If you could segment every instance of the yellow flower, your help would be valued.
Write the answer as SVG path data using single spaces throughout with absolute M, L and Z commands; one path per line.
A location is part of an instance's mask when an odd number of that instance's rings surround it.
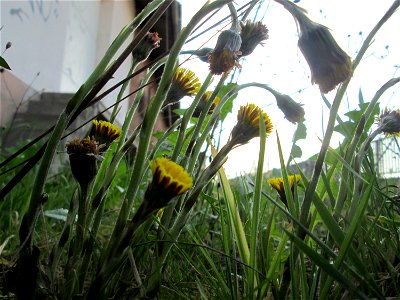
M 209 57 L 209 67 L 212 74 L 216 75 L 220 75 L 223 73 L 229 73 L 235 66 L 240 67 L 238 63 L 238 55 L 240 54 L 241 38 L 239 33 L 234 30 L 231 29 L 222 31 L 218 38 L 216 45 L 213 51 L 210 52 Z
M 387 108 L 380 114 L 381 115 L 377 118 L 377 122 L 380 130 L 387 136 L 400 136 L 400 109 L 391 111 Z
M 96 160 L 97 162 L 96 156 L 99 152 L 98 145 L 96 141 L 92 140 L 89 137 L 84 139 L 74 139 L 70 141 L 66 144 L 67 152 L 69 155 L 70 164 L 72 173 L 74 177 L 81 186 L 87 186 L 94 178 L 97 172 Z
M 183 167 L 172 161 L 166 158 L 162 157 L 156 159 L 151 162 L 151 168 L 153 175 L 152 187 L 151 188 L 156 190 L 159 195 L 168 199 L 169 200 L 184 193 L 193 186 L 193 181 L 189 174 L 183 169 Z
M 311 70 L 311 82 L 318 84 L 321 92 L 326 93 L 334 89 L 337 85 L 350 79 L 353 73 L 351 59 L 340 47 L 335 40 L 327 27 L 312 21 L 306 16 L 303 9 L 288 1 L 276 0 L 286 8 L 293 16 L 299 25 L 301 33 L 299 38 L 298 45 L 306 60 Z
M 119 138 L 121 134 L 121 129 L 119 128 L 115 125 L 107 121 L 97 120 L 93 120 L 92 124 L 93 124 L 91 135 L 100 145 L 104 145 L 107 147 L 115 140 Z
M 284 186 L 284 182 L 283 178 L 271 178 L 266 181 L 271 185 L 272 189 L 273 188 L 277 191 L 281 200 L 285 205 L 287 207 L 289 206 L 288 205 L 285 193 Z M 297 174 L 295 175 L 289 175 L 288 178 L 289 183 L 292 194 L 294 193 L 294 187 L 295 181 L 297 185 L 298 184 L 301 178 L 301 176 Z
M 265 25 L 260 22 L 256 22 L 254 23 L 248 20 L 242 27 L 240 34 L 242 41 L 240 49 L 240 53 L 241 52 L 240 56 L 245 56 L 250 55 L 259 44 L 268 39 L 268 30 Z
M 230 143 L 233 145 L 244 144 L 248 142 L 253 138 L 259 136 L 259 123 L 260 113 L 263 117 L 266 129 L 266 134 L 268 135 L 273 131 L 273 126 L 269 116 L 258 107 L 254 104 L 249 104 L 240 107 L 237 117 L 237 123 L 233 129 L 231 133 Z
M 201 85 L 198 78 L 193 71 L 183 68 L 178 68 L 173 76 L 171 85 L 166 98 L 167 103 L 180 101 L 184 96 L 192 96 L 196 95 L 199 90 Z
M 291 122 L 293 123 L 297 123 L 303 121 L 304 119 L 305 112 L 301 104 L 298 103 L 293 100 L 290 96 L 278 93 L 274 93 L 276 99 L 278 108 L 284 113 L 286 119 Z
M 198 117 L 203 109 L 208 103 L 212 94 L 212 92 L 210 91 L 206 91 L 202 96 L 193 114 L 194 117 Z M 219 103 L 220 102 L 220 98 L 217 96 L 216 96 L 213 101 L 208 111 L 208 114 L 212 114 L 215 108 Z

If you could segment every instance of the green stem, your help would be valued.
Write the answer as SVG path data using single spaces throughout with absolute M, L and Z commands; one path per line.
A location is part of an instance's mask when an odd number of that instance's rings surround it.
M 211 82 L 213 76 L 212 73 L 209 73 L 206 78 L 202 85 L 193 102 L 187 110 L 186 110 L 182 119 L 181 125 L 178 137 L 171 159 L 172 161 L 176 161 L 177 160 L 183 144 L 187 126 L 194 111 L 208 87 Z
M 129 81 L 125 81 L 127 82 L 124 82 L 118 94 L 116 103 L 117 103 L 113 108 L 113 110 L 110 118 L 110 122 L 113 123 L 119 111 L 119 101 L 121 100 L 126 89 L 129 84 Z M 131 75 L 136 68 L 138 64 L 138 62 L 134 57 L 130 68 L 128 72 L 127 77 Z
M 238 33 L 239 29 L 239 22 L 237 12 L 233 4 L 231 3 L 229 3 L 228 5 L 229 11 L 230 9 L 231 17 L 232 21 L 231 30 L 237 31 Z

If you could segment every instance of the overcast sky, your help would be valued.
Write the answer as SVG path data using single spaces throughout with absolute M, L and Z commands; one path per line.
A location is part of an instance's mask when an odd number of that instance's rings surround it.
M 236 71 L 235 76 L 239 84 L 256 81 L 267 84 L 282 93 L 288 94 L 295 100 L 304 104 L 307 132 L 307 139 L 300 143 L 304 156 L 296 161 L 303 161 L 320 150 L 320 140 L 323 136 L 323 129 L 329 113 L 322 101 L 318 86 L 311 85 L 309 68 L 297 46 L 298 35 L 294 20 L 289 13 L 284 10 L 282 6 L 273 1 L 265 0 L 259 9 L 255 20 L 261 20 L 268 28 L 270 37 L 265 43 L 264 47 L 258 46 L 255 52 L 244 61 L 241 61 L 242 69 Z M 337 42 L 354 59 L 364 39 L 394 1 L 387 0 L 378 1 L 344 0 L 328 1 L 324 0 L 302 0 L 297 3 L 307 10 L 310 18 L 330 28 Z M 400 64 L 400 44 L 400 19 L 398 11 L 393 18 L 381 29 L 355 73 L 340 109 L 342 114 L 357 107 L 359 89 L 362 89 L 365 101 L 370 101 L 376 91 L 389 79 L 400 75 L 398 71 Z M 230 132 L 236 121 L 236 114 L 240 106 L 250 102 L 257 104 L 268 113 L 280 137 L 286 160 L 290 152 L 292 136 L 296 126 L 286 120 L 276 105 L 273 97 L 265 91 L 257 88 L 249 88 L 240 93 L 234 104 L 233 112 L 223 124 L 223 141 L 227 140 Z M 255 139 L 250 143 L 232 151 L 225 166 L 226 171 L 232 176 L 254 170 L 257 163 L 259 148 L 259 140 Z M 267 138 L 266 170 L 279 166 L 279 158 L 277 152 L 276 133 Z M 381 97 L 381 107 L 398 108 L 399 87 L 395 86 Z M 204 1 L 181 0 L 184 26 Z M 215 47 L 215 29 L 187 45 L 184 49 L 193 49 L 203 46 Z M 208 65 L 196 59 L 186 62 L 182 67 L 193 69 L 202 81 L 208 73 Z M 210 25 L 229 13 L 224 9 L 208 23 Z M 337 146 L 342 136 L 336 134 L 332 141 L 332 146 Z M 248 2 L 239 0 L 234 2 L 237 8 Z M 335 94 L 334 90 L 326 95 L 331 102 Z M 248 17 L 254 20 L 254 13 Z

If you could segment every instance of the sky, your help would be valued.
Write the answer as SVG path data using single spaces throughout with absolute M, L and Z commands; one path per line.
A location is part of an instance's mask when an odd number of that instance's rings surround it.
M 255 16 L 256 9 L 248 16 L 251 20 L 262 21 L 269 29 L 269 38 L 262 46 L 258 46 L 253 54 L 240 61 L 241 69 L 234 71 L 233 81 L 239 84 L 254 82 L 264 83 L 284 94 L 288 94 L 297 102 L 302 103 L 305 111 L 305 124 L 307 128 L 307 138 L 298 142 L 304 155 L 295 161 L 303 161 L 319 151 L 329 112 L 322 100 L 318 86 L 311 84 L 309 67 L 297 46 L 298 34 L 294 19 L 281 5 L 271 0 L 259 1 L 260 5 Z M 393 2 L 389 0 L 373 1 L 349 0 L 300 0 L 297 4 L 307 10 L 309 18 L 330 28 L 333 36 L 344 51 L 354 59 L 366 36 L 384 14 Z M 353 76 L 339 112 L 345 121 L 344 112 L 357 108 L 359 91 L 363 93 L 364 101 L 369 102 L 380 87 L 391 78 L 399 76 L 400 60 L 400 19 L 398 11 L 382 28 L 375 38 Z M 276 134 L 278 132 L 284 154 L 284 160 L 288 159 L 296 126 L 285 119 L 283 114 L 277 107 L 274 97 L 264 90 L 257 88 L 249 88 L 240 93 L 234 102 L 233 113 L 229 115 L 223 124 L 222 137 L 222 145 L 226 142 L 232 129 L 236 122 L 236 116 L 240 106 L 249 103 L 254 103 L 263 109 L 270 117 L 276 131 L 267 138 L 266 153 L 264 171 L 279 167 L 279 159 Z M 224 168 L 231 177 L 256 170 L 259 150 L 259 139 L 253 139 L 249 144 L 241 146 L 231 152 Z M 206 34 L 185 45 L 184 50 L 197 49 L 205 46 L 214 48 L 219 27 L 211 30 Z M 189 56 L 182 56 L 183 67 L 193 70 L 202 82 L 208 73 L 208 65 L 197 59 L 184 60 Z M 180 0 L 182 7 L 182 26 L 186 25 L 189 20 L 205 1 Z M 399 85 L 388 90 L 381 98 L 380 106 L 398 109 Z M 228 9 L 224 8 L 204 26 L 211 25 L 229 14 Z M 336 147 L 341 140 L 340 134 L 334 134 L 330 145 Z M 332 104 L 336 90 L 325 95 Z M 234 2 L 236 8 L 243 6 L 247 1 L 238 0 Z M 190 100 L 185 101 L 182 106 L 189 105 Z M 213 83 L 219 81 L 217 75 Z

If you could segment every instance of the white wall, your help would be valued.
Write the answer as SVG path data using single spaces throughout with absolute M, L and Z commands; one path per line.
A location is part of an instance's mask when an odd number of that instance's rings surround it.
M 74 93 L 88 77 L 104 54 L 108 47 L 123 27 L 132 21 L 134 13 L 131 0 L 96 0 L 76 1 L 42 0 L 1 1 L 1 13 L 0 26 L 4 26 L 0 33 L 0 45 L 3 50 L 8 41 L 12 41 L 12 47 L 3 55 L 12 69 L 13 75 L 27 83 L 32 83 L 33 88 L 40 91 Z M 129 69 L 130 61 L 127 61 L 115 75 L 108 87 L 125 77 Z M 117 91 L 102 102 L 106 105 L 111 104 L 116 98 Z M 124 103 L 119 116 L 120 122 L 128 104 Z M 41 74 L 32 82 L 37 73 Z

